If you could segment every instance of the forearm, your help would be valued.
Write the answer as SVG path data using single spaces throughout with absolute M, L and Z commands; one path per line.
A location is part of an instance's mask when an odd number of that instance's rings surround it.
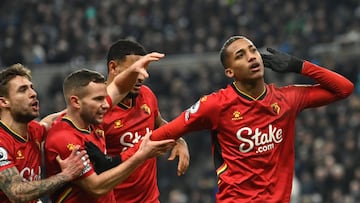
M 140 153 L 136 153 L 128 159 L 117 166 L 106 171 L 105 171 L 97 176 L 97 181 L 87 185 L 89 192 L 96 196 L 100 196 L 105 194 L 112 190 L 115 186 L 119 184 L 127 178 L 128 178 L 131 173 L 141 164 L 143 163 L 146 158 L 142 155 Z
M 303 75 L 315 80 L 316 81 L 320 84 L 320 86 L 326 89 L 334 94 L 339 98 L 344 98 L 350 95 L 354 89 L 354 85 L 347 79 L 339 74 L 311 63 L 307 61 L 305 61 L 303 65 L 302 72 L 301 72 Z
M 52 191 L 60 187 L 68 181 L 67 177 L 60 174 L 56 175 L 46 179 L 42 180 L 23 182 L 16 168 L 15 167 L 4 170 L 0 174 L 0 179 L 1 189 L 7 196 L 12 202 L 27 202 L 39 198 Z
M 114 84 L 115 84 L 117 88 L 118 86 L 119 94 L 127 94 L 131 89 L 136 82 L 137 78 L 139 73 L 137 72 L 135 68 L 129 67 L 129 68 L 117 75 L 114 79 Z

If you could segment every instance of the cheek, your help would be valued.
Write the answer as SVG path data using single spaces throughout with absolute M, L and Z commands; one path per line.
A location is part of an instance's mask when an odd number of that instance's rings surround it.
M 246 71 L 243 69 L 237 69 L 233 71 L 233 77 L 238 78 L 242 78 L 247 75 Z

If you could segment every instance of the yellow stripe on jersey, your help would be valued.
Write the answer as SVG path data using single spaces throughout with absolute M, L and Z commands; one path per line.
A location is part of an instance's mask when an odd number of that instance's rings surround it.
M 57 199 L 56 203 L 61 203 L 65 200 L 63 199 L 66 199 L 71 192 L 72 191 L 72 187 L 71 187 L 66 190 L 60 195 L 59 196 L 58 201 Z
M 219 167 L 216 171 L 218 177 L 221 173 L 222 173 L 227 169 L 227 165 L 225 162 L 223 165 Z
M 228 167 L 226 163 L 225 163 L 219 167 L 216 171 L 218 177 L 218 181 L 217 184 L 220 184 L 221 182 L 221 180 L 219 178 L 220 174 L 222 174 L 225 170 L 226 172 L 227 167 Z

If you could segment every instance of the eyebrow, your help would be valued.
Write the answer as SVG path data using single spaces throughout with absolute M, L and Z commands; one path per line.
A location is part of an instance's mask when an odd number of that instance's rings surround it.
M 235 56 L 236 55 L 239 53 L 245 52 L 244 51 L 244 49 L 242 48 L 235 52 Z M 255 46 L 253 44 L 249 44 L 247 48 L 251 48 Z

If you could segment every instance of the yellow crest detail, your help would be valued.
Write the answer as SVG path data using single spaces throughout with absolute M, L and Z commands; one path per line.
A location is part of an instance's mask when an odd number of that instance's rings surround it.
M 68 144 L 67 147 L 69 150 L 69 151 L 73 151 L 75 149 L 75 145 L 73 144 Z
M 122 120 L 116 120 L 114 123 L 114 128 L 121 128 L 123 125 L 124 124 L 120 121 Z
M 99 137 L 102 137 L 103 139 L 104 135 L 104 131 L 100 129 L 96 129 L 95 131 L 95 135 Z
M 207 96 L 203 96 L 200 100 L 201 102 L 205 102 L 207 100 Z
M 17 157 L 15 158 L 19 160 L 20 159 L 24 159 L 24 156 L 22 151 L 20 150 L 17 151 Z
M 277 116 L 280 112 L 280 107 L 277 103 L 273 103 L 271 106 L 272 109 L 275 114 L 276 112 Z
M 242 117 L 240 112 L 238 111 L 234 111 L 233 114 L 232 120 L 240 120 L 244 118 Z
M 151 114 L 151 110 L 149 106 L 147 104 L 143 104 L 141 107 L 142 110 L 149 115 Z

